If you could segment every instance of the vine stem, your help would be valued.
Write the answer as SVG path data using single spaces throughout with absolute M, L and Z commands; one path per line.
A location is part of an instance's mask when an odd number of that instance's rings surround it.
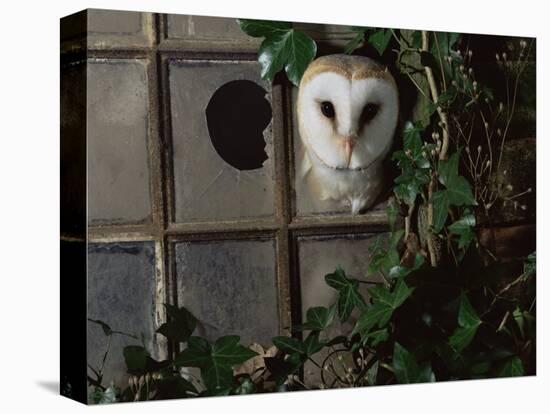
M 441 160 L 445 159 L 449 143 L 448 125 L 447 120 L 447 115 L 438 104 L 439 96 L 437 87 L 431 67 L 425 66 L 426 78 L 427 78 L 434 104 L 437 105 L 437 111 L 442 122 L 443 140 L 439 155 L 439 159 Z M 437 267 L 437 258 L 434 247 L 433 236 L 430 229 L 433 227 L 434 213 L 432 198 L 436 182 L 436 178 L 434 174 L 432 174 L 428 189 L 428 205 L 427 218 L 428 220 L 427 243 L 430 259 L 430 263 L 432 267 Z M 422 31 L 422 51 L 427 52 L 428 50 L 428 31 Z
M 433 72 L 431 68 L 425 65 L 425 71 L 433 101 L 436 106 L 437 104 L 437 111 L 441 121 L 442 125 L 443 139 L 441 149 L 439 155 L 439 159 L 442 160 L 446 159 L 449 143 L 449 139 L 448 118 L 446 113 L 438 104 L 439 98 L 439 94 L 437 86 Z M 422 46 L 421 51 L 428 52 L 428 31 L 422 31 Z

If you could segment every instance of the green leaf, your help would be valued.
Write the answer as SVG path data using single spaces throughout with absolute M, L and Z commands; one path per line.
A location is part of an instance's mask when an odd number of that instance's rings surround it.
M 109 404 L 117 402 L 117 389 L 113 387 L 109 387 L 103 391 L 100 387 L 96 387 L 90 395 L 91 399 L 94 404 Z
M 497 377 L 507 377 L 524 376 L 524 370 L 522 362 L 520 358 L 516 356 L 507 360 L 500 368 L 497 373 Z
M 237 22 L 242 30 L 248 35 L 254 37 L 269 37 L 281 32 L 286 32 L 292 28 L 292 24 L 288 22 L 274 21 L 257 20 L 245 19 L 237 19 Z
M 324 330 L 330 326 L 333 322 L 336 311 L 336 307 L 334 305 L 328 308 L 322 307 L 315 307 L 307 309 L 306 318 L 306 322 L 302 325 L 292 327 L 294 331 L 305 330 L 320 331 Z
M 473 195 L 470 184 L 464 177 L 460 176 L 454 176 L 450 181 L 447 186 L 447 191 L 449 202 L 453 205 L 457 206 L 468 205 L 475 205 L 477 204 Z
M 471 212 L 466 212 L 460 219 L 451 224 L 448 228 L 451 233 L 459 236 L 458 246 L 462 249 L 467 249 L 471 242 L 474 238 L 475 234 L 472 228 L 474 227 L 476 223 L 475 217 Z
M 311 332 L 306 339 L 303 344 L 303 351 L 305 355 L 310 356 L 315 354 L 321 350 L 325 346 L 327 342 L 323 341 L 319 341 L 319 332 Z
M 423 129 L 418 123 L 414 124 L 408 120 L 405 124 L 403 134 L 404 150 L 408 150 L 411 151 L 413 158 L 420 156 L 422 151 L 422 144 L 421 133 Z
M 479 317 L 469 301 L 466 295 L 463 294 L 461 300 L 458 317 L 458 324 L 463 327 L 472 327 L 480 325 L 481 321 Z
M 536 274 L 536 252 L 532 252 L 534 253 L 529 254 L 524 264 L 524 277 L 528 277 L 532 276 Z
M 435 234 L 439 233 L 442 229 L 447 219 L 448 215 L 448 210 L 450 206 L 450 203 L 447 192 L 444 190 L 435 192 L 432 197 L 433 211 L 433 231 Z
M 456 352 L 460 352 L 470 344 L 474 337 L 477 331 L 477 327 L 459 327 L 454 331 L 452 335 L 449 339 L 449 344 Z
M 375 347 L 381 343 L 387 341 L 389 337 L 389 334 L 387 328 L 383 328 L 385 329 L 382 329 L 370 332 L 362 339 L 363 345 L 370 341 L 370 346 Z
M 368 290 L 373 300 L 373 305 L 368 308 L 359 318 L 354 328 L 353 333 L 360 333 L 363 341 L 365 341 L 371 329 L 376 326 L 383 328 L 389 321 L 394 311 L 405 302 L 405 301 L 413 292 L 415 288 L 409 288 L 401 278 L 395 286 L 392 293 L 385 286 L 380 285 Z
M 261 74 L 262 78 L 272 81 L 276 73 L 280 71 L 284 68 L 288 78 L 294 85 L 298 86 L 301 78 L 307 67 L 314 58 L 317 51 L 316 43 L 309 37 L 303 33 L 292 29 L 285 31 L 278 31 L 265 38 L 260 47 L 258 56 L 258 60 L 261 66 Z
M 197 337 L 190 337 L 188 341 L 188 347 L 177 356 L 174 361 L 176 366 L 197 367 L 201 369 L 201 375 L 205 384 L 208 389 L 220 389 L 233 386 L 234 381 L 233 376 L 232 366 L 243 363 L 253 357 L 259 354 L 239 344 L 240 336 L 224 336 L 217 339 L 212 346 L 205 339 Z
M 337 305 L 338 309 L 338 314 L 342 322 L 347 320 L 355 307 L 364 305 L 364 300 L 358 289 L 358 282 L 347 278 L 343 269 L 339 267 L 334 272 L 325 276 L 325 280 L 328 285 L 339 291 L 339 296 Z
M 364 41 L 366 29 L 362 29 L 357 31 L 357 32 L 354 38 L 347 43 L 344 48 L 344 53 L 349 54 L 350 54 L 356 49 L 362 45 Z
M 172 340 L 179 342 L 186 342 L 196 328 L 197 320 L 188 310 L 183 307 L 179 308 L 173 305 L 165 304 L 167 315 L 170 319 L 169 321 L 161 325 L 157 330 L 157 332 Z
M 434 378 L 433 372 L 429 363 L 421 366 L 416 362 L 412 354 L 397 342 L 396 341 L 394 346 L 393 363 L 394 373 L 399 383 L 405 384 L 410 383 L 433 382 Z
M 474 337 L 481 322 L 476 312 L 473 308 L 466 295 L 464 293 L 461 298 L 458 317 L 458 323 L 459 327 L 457 328 L 449 339 L 449 344 L 456 352 L 460 352 L 470 344 Z
M 446 186 L 448 186 L 452 178 L 458 175 L 459 159 L 459 152 L 454 152 L 448 159 L 439 161 L 438 170 L 438 175 L 440 183 Z
M 253 382 L 250 378 L 245 378 L 241 383 L 235 390 L 235 394 L 239 395 L 252 394 L 255 392 L 255 386 Z
M 146 369 L 148 353 L 144 347 L 140 346 L 127 346 L 123 348 L 123 354 L 127 369 L 128 373 L 137 375 L 143 373 Z
M 301 342 L 297 339 L 292 337 L 282 336 L 277 336 L 272 339 L 274 345 L 280 350 L 289 354 L 295 352 L 304 353 L 304 348 Z
M 374 47 L 380 55 L 383 55 L 391 39 L 392 33 L 391 35 L 391 30 L 387 29 L 381 29 L 376 31 L 369 35 L 368 39 L 368 43 Z

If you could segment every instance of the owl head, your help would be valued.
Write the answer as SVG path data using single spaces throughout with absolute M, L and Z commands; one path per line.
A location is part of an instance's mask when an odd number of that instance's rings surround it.
M 398 91 L 392 75 L 385 67 L 366 57 L 339 54 L 320 57 L 313 61 L 306 70 L 300 82 L 297 104 L 297 114 L 301 139 L 311 160 L 333 169 L 347 171 L 358 171 L 366 169 L 371 165 L 385 156 L 391 147 L 398 118 Z

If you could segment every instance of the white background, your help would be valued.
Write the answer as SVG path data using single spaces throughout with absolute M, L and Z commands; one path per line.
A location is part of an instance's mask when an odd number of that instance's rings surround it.
M 337 1 L 259 0 L 249 2 L 233 0 L 82 1 L 78 0 L 36 1 L 13 0 L 3 3 L 0 44 L 0 129 L 0 241 L 0 382 L 0 412 L 48 412 L 65 413 L 82 412 L 86 407 L 57 395 L 59 363 L 59 21 L 60 17 L 88 7 L 300 21 L 371 26 L 537 36 L 538 172 L 538 376 L 529 378 L 473 381 L 423 385 L 381 387 L 342 391 L 325 391 L 113 405 L 95 410 L 124 413 L 209 412 L 239 411 L 264 413 L 287 412 L 383 412 L 464 413 L 466 409 L 476 413 L 550 412 L 549 350 L 548 345 L 548 277 L 542 270 L 548 266 L 548 186 L 544 179 L 548 169 L 549 83 L 545 76 L 550 76 L 548 11 L 544 10 L 545 1 L 449 1 L 385 0 Z

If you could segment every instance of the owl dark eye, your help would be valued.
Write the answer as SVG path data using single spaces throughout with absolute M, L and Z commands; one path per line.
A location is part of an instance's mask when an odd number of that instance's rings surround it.
M 327 101 L 323 101 L 321 104 L 321 111 L 325 117 L 330 118 L 332 118 L 331 119 L 335 117 L 335 113 L 333 104 L 331 102 Z
M 373 103 L 369 103 L 364 107 L 362 115 L 362 120 L 365 124 L 366 123 L 370 122 L 377 114 L 379 110 L 380 105 Z

